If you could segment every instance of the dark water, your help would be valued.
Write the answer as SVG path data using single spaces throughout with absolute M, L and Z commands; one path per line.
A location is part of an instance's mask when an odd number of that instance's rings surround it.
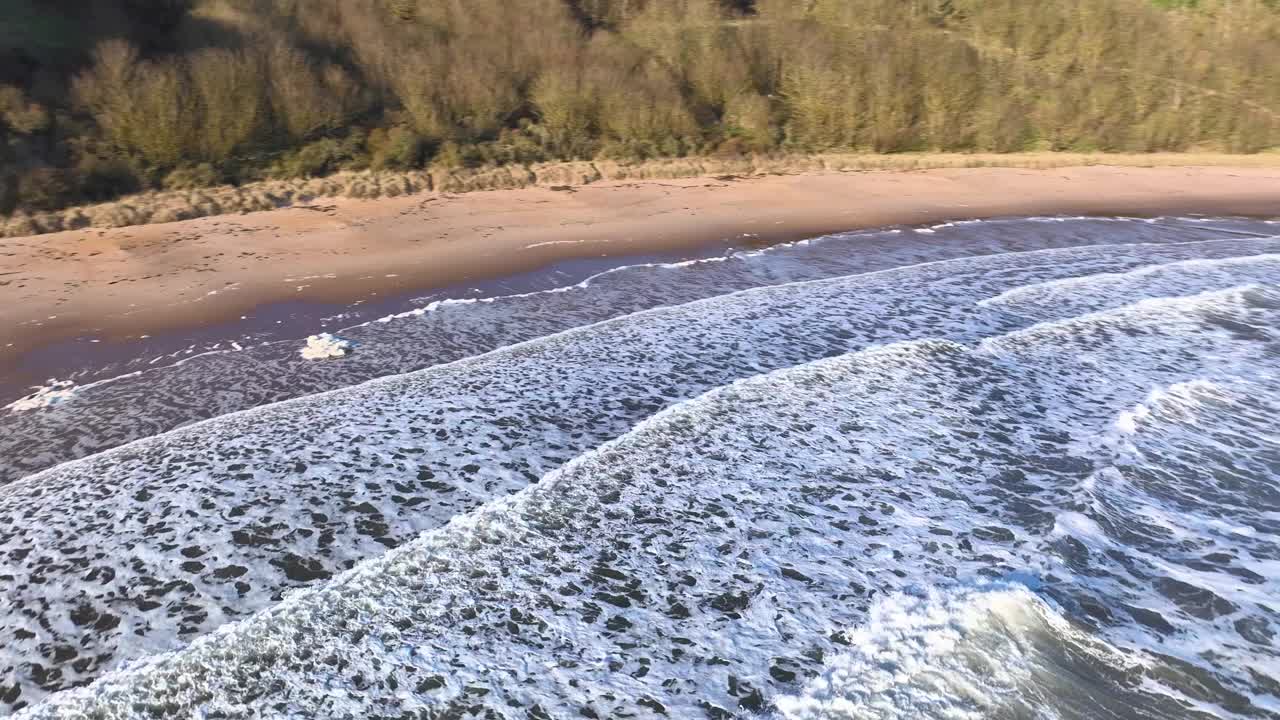
M 81 390 L 57 405 L 6 415 L 0 447 L 12 470 L 0 496 L 0 574 L 8 584 L 0 615 L 0 697 L 11 709 L 98 678 L 32 709 L 37 716 L 314 717 L 732 717 L 1280 717 L 1280 484 L 1280 324 L 1280 244 L 1273 225 L 1246 220 L 1007 220 L 848 235 L 712 260 L 619 268 L 563 290 L 434 305 L 424 312 L 344 330 L 357 351 L 339 362 L 303 362 L 292 342 L 209 356 Z
M 569 259 L 538 270 L 490 279 L 464 281 L 438 289 L 372 293 L 348 303 L 333 303 L 308 300 L 287 300 L 259 305 L 236 319 L 116 341 L 106 340 L 91 334 L 29 350 L 12 365 L 0 368 L 0 404 L 9 404 L 48 384 L 50 377 L 82 387 L 139 371 L 153 371 L 207 355 L 246 351 L 261 345 L 282 344 L 293 345 L 312 333 L 337 331 L 425 306 L 437 300 L 484 299 L 552 290 L 575 284 L 600 273 L 627 265 L 666 263 L 722 256 L 739 251 L 730 243 L 712 245 L 682 256 L 671 254 Z M 306 284 L 310 278 L 296 278 L 298 284 Z
M 294 303 L 276 305 L 251 314 L 260 324 L 247 329 L 240 322 L 201 330 L 201 337 L 160 337 L 126 348 L 80 342 L 49 350 L 61 356 L 31 358 L 60 380 L 71 380 L 77 401 L 36 413 L 0 411 L 0 485 L 54 465 L 210 417 L 470 357 L 500 347 L 654 307 L 679 304 L 749 288 L 862 273 L 951 258 L 1097 244 L 1170 243 L 1272 234 L 1277 226 L 1259 222 L 1221 219 L 1185 220 L 1044 219 L 950 224 L 933 228 L 851 233 L 762 250 L 730 251 L 708 250 L 692 258 L 635 258 L 623 261 L 585 260 L 475 286 L 449 288 L 420 297 L 398 297 L 342 308 Z M 357 344 L 360 350 L 340 364 L 309 362 L 298 356 L 306 335 L 321 330 L 339 334 Z M 381 318 L 415 311 L 406 322 L 376 322 Z M 294 332 L 280 338 L 277 320 Z

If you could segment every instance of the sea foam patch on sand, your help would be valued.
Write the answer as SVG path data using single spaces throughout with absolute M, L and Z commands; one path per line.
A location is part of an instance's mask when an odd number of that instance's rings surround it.
M 300 351 L 302 358 L 310 360 L 331 359 L 342 358 L 349 354 L 352 346 L 350 341 L 334 336 L 328 333 L 308 336 L 306 344 Z
M 63 402 L 74 396 L 79 389 L 73 381 L 65 380 L 57 380 L 52 378 L 47 381 L 45 385 L 33 388 L 34 392 L 5 406 L 12 414 L 46 408 Z

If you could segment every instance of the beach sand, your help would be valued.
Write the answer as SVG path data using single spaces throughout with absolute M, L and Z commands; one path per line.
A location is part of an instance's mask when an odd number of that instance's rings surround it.
M 34 348 L 87 334 L 115 340 L 232 319 L 258 305 L 293 299 L 343 303 L 376 292 L 423 290 L 531 270 L 563 259 L 679 251 L 737 239 L 742 244 L 767 244 L 840 231 L 971 218 L 1038 215 L 1223 215 L 1280 216 L 1280 168 L 1169 167 L 1165 168 L 1085 167 L 1047 170 L 990 168 L 817 174 L 600 183 L 568 189 L 533 188 L 452 195 L 436 193 L 376 200 L 333 199 L 281 210 L 115 229 L 90 229 L 0 240 L 0 368 Z

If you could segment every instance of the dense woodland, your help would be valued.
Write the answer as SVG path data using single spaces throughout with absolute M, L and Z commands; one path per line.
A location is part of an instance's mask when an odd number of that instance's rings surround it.
M 343 169 L 403 169 L 601 158 L 624 160 L 695 154 L 842 151 L 1263 151 L 1280 147 L 1280 0 L 569 0 L 0 0 L 0 212 L 50 209 L 151 188 L 179 189 L 260 179 L 321 175 Z

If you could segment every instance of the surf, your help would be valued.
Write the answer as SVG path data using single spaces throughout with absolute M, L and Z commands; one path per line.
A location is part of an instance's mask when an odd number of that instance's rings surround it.
M 83 478 L 110 479 L 112 473 L 120 480 L 135 472 L 137 480 L 131 480 L 134 493 L 139 487 L 148 494 L 146 502 L 162 508 L 174 501 L 165 500 L 164 492 L 177 499 L 209 487 L 223 493 L 238 486 L 224 481 L 235 474 L 245 474 L 242 487 L 277 497 L 291 497 L 298 505 L 269 505 L 249 515 L 230 515 L 237 503 L 227 502 L 225 514 L 208 514 L 234 523 L 202 530 L 197 527 L 182 528 L 183 537 L 222 536 L 233 528 L 252 542 L 216 546 L 216 565 L 201 560 L 209 551 L 183 561 L 201 562 L 202 568 L 191 572 L 194 579 L 206 574 L 210 566 L 245 570 L 223 586 L 236 587 L 233 582 L 251 583 L 251 592 L 235 599 L 243 611 L 261 613 L 237 625 L 214 629 L 238 618 L 208 614 L 195 629 L 197 639 L 189 651 L 180 651 L 178 657 L 200 657 L 203 648 L 218 646 L 225 649 L 241 641 L 230 641 L 226 635 L 261 628 L 277 615 L 295 611 L 311 593 L 334 593 L 349 600 L 335 601 L 344 609 L 357 609 L 372 601 L 360 599 L 350 585 L 365 577 L 371 588 L 411 577 L 431 565 L 430 577 L 412 580 L 420 588 L 388 603 L 412 606 L 417 592 L 444 592 L 465 606 L 468 593 L 484 596 L 475 580 L 444 572 L 459 565 L 474 568 L 474 562 L 459 559 L 471 551 L 482 551 L 491 544 L 510 550 L 513 536 L 532 541 L 574 518 L 563 518 L 561 507 L 609 511 L 590 494 L 605 493 L 599 477 L 586 484 L 586 495 L 554 496 L 556 501 L 539 505 L 539 511 L 512 510 L 528 500 L 529 493 L 559 492 L 569 481 L 563 478 L 580 477 L 585 465 L 595 466 L 606 456 L 618 465 L 617 450 L 640 437 L 652 443 L 654 433 L 692 443 L 699 458 L 721 462 L 719 473 L 686 468 L 686 474 L 667 479 L 663 491 L 684 486 L 718 485 L 727 477 L 741 483 L 742 466 L 727 463 L 728 448 L 740 447 L 741 437 L 749 437 L 761 451 L 750 456 L 750 448 L 739 448 L 739 460 L 751 462 L 750 469 L 772 473 L 783 488 L 797 480 L 779 470 L 823 470 L 823 478 L 850 473 L 840 465 L 851 457 L 889 454 L 866 481 L 884 487 L 883 492 L 905 491 L 901 466 L 889 465 L 893 452 L 906 452 L 915 459 L 910 472 L 936 478 L 946 466 L 955 466 L 956 457 L 974 455 L 973 439 L 965 428 L 980 428 L 979 435 L 1000 447 L 1017 442 L 1015 425 L 1052 420 L 1058 424 L 1045 431 L 1048 438 L 1061 427 L 1105 427 L 1114 422 L 1116 407 L 1131 407 L 1149 392 L 1149 384 L 1171 373 L 1160 357 L 1183 353 L 1191 358 L 1181 371 L 1192 372 L 1203 369 L 1204 378 L 1221 372 L 1224 347 L 1242 351 L 1242 363 L 1257 354 L 1258 338 L 1237 338 L 1245 324 L 1265 334 L 1268 309 L 1266 289 L 1226 287 L 1226 290 L 1212 290 L 1202 297 L 1147 301 L 1113 310 L 1018 330 L 1025 322 L 983 306 L 981 300 L 1072 273 L 1113 273 L 1165 258 L 1177 262 L 1188 253 L 1255 252 L 1267 240 L 1229 241 L 1167 247 L 1124 247 L 1044 251 L 1029 254 L 952 261 L 832 280 L 778 286 L 647 312 L 509 348 L 455 364 L 224 418 L 112 451 L 104 455 L 40 475 L 45 482 L 29 484 L 25 481 L 0 494 L 5 502 L 18 497 L 24 508 L 43 501 L 64 510 L 75 492 L 57 495 L 56 482 L 68 483 L 64 487 L 75 488 L 77 473 L 84 473 Z M 273 560 L 288 562 L 288 554 L 308 559 L 294 547 L 306 549 L 307 536 L 256 535 L 255 518 L 262 518 L 261 512 L 285 516 L 317 511 L 315 501 L 329 492 L 325 487 L 289 486 L 277 480 L 300 474 L 292 483 L 316 481 L 307 471 L 315 467 L 317 447 L 351 449 L 344 458 L 327 461 L 338 482 L 357 468 L 379 468 L 377 477 L 403 483 L 416 475 L 436 494 L 418 497 L 462 496 L 460 501 L 410 505 L 387 528 L 397 527 L 398 537 L 424 536 L 390 552 L 357 524 L 345 538 L 335 533 L 329 544 L 341 543 L 332 554 L 337 564 L 322 567 L 333 579 L 271 580 L 291 571 L 302 576 L 317 571 L 304 563 L 301 568 L 273 565 Z M 936 377 L 938 362 L 979 364 L 993 377 L 1017 369 L 1016 381 L 1006 380 L 1003 386 L 1035 393 L 1038 402 L 1052 401 L 1051 407 L 1063 407 L 1061 418 L 1052 413 L 1042 414 L 1046 420 L 1009 411 L 1000 423 L 975 423 L 973 418 L 955 417 L 951 424 L 922 423 L 929 418 L 913 407 L 935 407 L 943 396 L 957 409 L 970 409 L 990 389 L 965 373 L 983 374 L 972 369 L 952 369 L 944 383 Z M 583 397 L 603 397 L 605 404 L 582 418 L 579 425 L 565 424 L 569 415 L 549 416 L 547 407 L 530 406 L 523 419 L 495 397 L 477 396 L 476 393 L 510 392 L 512 397 L 530 397 L 520 382 L 551 383 L 549 369 L 572 374 L 582 385 L 575 387 L 566 374 L 563 399 L 549 398 L 557 413 L 581 415 Z M 119 653 L 110 663 L 91 668 L 100 675 L 125 666 L 127 662 L 181 647 L 180 638 L 188 636 L 175 626 L 156 623 L 145 644 L 116 643 L 108 632 L 87 641 L 101 643 L 101 650 L 113 650 Z M 707 428 L 708 406 L 716 407 L 724 398 L 746 393 L 756 403 L 763 397 L 775 398 L 774 415 L 751 430 L 732 423 L 741 409 L 709 414 L 727 426 L 719 430 Z M 1061 389 L 1062 377 L 1096 377 L 1101 368 L 1124 368 L 1124 390 L 1086 402 Z M 851 368 L 875 368 L 877 380 L 843 387 L 840 404 L 823 395 L 826 410 L 816 410 L 811 397 L 804 395 L 809 386 L 820 388 Z M 1083 485 L 1085 478 L 1074 477 L 1060 487 L 1042 487 L 1038 479 L 1015 480 L 1006 488 L 993 489 L 997 499 L 1014 491 L 1057 503 Z M 861 524 L 861 518 L 877 521 L 885 506 L 863 506 L 856 514 L 851 509 L 844 516 L 859 518 L 859 525 L 830 530 L 846 542 L 867 543 L 877 525 Z M 209 461 L 226 468 L 223 474 L 175 474 L 172 492 L 158 486 L 155 462 L 173 462 L 178 457 L 202 473 L 209 473 Z M 424 543 L 434 547 L 439 538 L 450 538 L 471 550 L 448 559 L 413 560 L 416 571 L 403 565 Z M 797 468 L 789 452 L 767 446 L 789 422 L 801 429 L 791 430 L 803 443 L 791 446 L 818 459 Z M 815 415 L 846 419 L 848 426 L 823 434 L 823 442 L 832 442 L 832 450 L 825 451 L 804 426 L 815 423 Z M 270 432 L 272 437 L 289 437 L 276 453 L 280 460 L 267 461 L 253 454 L 253 439 Z M 1098 364 L 1101 352 L 1124 341 L 1148 343 L 1140 351 L 1127 350 L 1122 364 Z M 737 697 L 763 697 L 782 690 L 766 679 L 756 661 L 755 681 Z M 104 509 L 102 502 L 129 509 L 129 492 L 100 488 L 101 495 L 92 497 L 93 507 Z M 195 593 L 176 587 L 168 590 L 198 611 L 207 602 L 200 593 L 216 585 L 202 585 L 192 580 Z M 448 437 L 438 438 L 440 451 L 421 450 L 422 437 L 432 437 L 424 419 L 435 418 L 439 428 L 452 428 Z M 988 537 L 977 537 L 994 557 L 1008 557 L 1004 532 L 988 530 Z M 421 478 L 422 461 L 437 456 L 457 457 L 448 473 L 429 469 L 430 477 Z M 791 676 L 811 675 L 820 670 L 812 661 L 795 660 L 804 671 L 786 664 L 775 674 Z M 564 548 L 580 543 L 582 538 L 611 537 L 598 528 L 581 528 L 582 537 L 557 536 Z M 148 671 L 126 670 L 96 688 L 112 688 L 117 681 L 133 687 L 130 678 L 148 678 Z M 636 473 L 598 468 L 600 477 L 632 474 L 612 481 L 622 493 Z M 823 578 L 822 568 L 798 563 L 787 567 L 803 578 Z M 924 345 L 892 345 L 909 331 L 923 338 L 951 337 L 951 340 L 927 340 Z M 877 580 L 878 592 L 904 592 L 905 585 L 893 580 Z M 371 496 L 352 496 L 341 500 L 352 504 L 362 500 L 379 511 L 388 506 Z M 284 588 L 319 582 L 320 590 L 285 596 Z M 911 563 L 872 553 L 887 568 L 908 569 Z M 452 653 L 453 643 L 466 648 L 467 641 L 421 641 Z M 513 428 L 528 428 L 530 422 L 541 423 L 535 435 L 518 439 Z M 942 570 L 918 580 L 927 583 L 956 580 Z M 320 623 L 329 610 L 308 609 L 306 623 Z M 741 601 L 733 592 L 717 596 L 730 611 Z M 38 556 L 27 566 L 44 575 L 54 570 L 54 564 L 38 564 Z M 300 688 L 313 682 L 304 675 L 286 681 L 284 687 Z M 73 534 L 50 513 L 47 520 L 54 532 Z M 947 500 L 947 493 L 969 495 L 962 489 L 938 486 L 944 493 L 929 502 Z M 306 434 L 294 437 L 288 423 L 305 420 Z M 266 648 L 283 641 L 267 638 L 242 641 Z M 560 625 L 567 638 L 583 632 L 579 625 Z M 1070 612 L 1080 612 L 1079 600 L 1057 601 Z M 30 535 L 8 545 L 41 547 Z M 128 568 L 112 568 L 120 583 L 129 581 Z M 83 596 L 68 595 L 64 606 L 73 611 Z M 1196 357 L 1216 357 L 1217 363 L 1198 368 Z M 955 433 L 951 443 L 937 443 L 936 433 Z M 698 441 L 693 442 L 679 423 L 691 423 Z M 465 452 L 447 451 L 459 442 L 474 442 Z M 920 433 L 914 444 L 902 429 L 918 427 Z M 924 528 L 923 515 L 913 515 L 913 532 Z M 935 519 L 955 511 L 950 501 L 946 510 L 932 510 Z M 619 413 L 609 423 L 600 423 L 600 412 Z M 857 405 L 863 398 L 881 398 L 878 406 Z M 599 363 L 601 375 L 584 374 L 592 363 Z M 191 515 L 175 504 L 175 521 Z M 858 625 L 862 615 L 841 619 L 840 623 Z M 905 288 L 928 299 L 901 297 Z M 820 482 L 813 492 L 831 502 Z M 718 523 L 719 514 L 699 515 L 702 520 Z M 1023 560 L 1008 565 L 1036 568 L 1036 563 Z M 630 597 L 623 591 L 601 591 L 620 599 Z M 658 352 L 658 346 L 678 347 L 671 355 Z M 1068 451 L 1066 469 L 1080 463 Z M 481 423 L 479 413 L 494 415 L 489 424 Z M 703 400 L 689 401 L 701 392 L 713 392 Z M 713 501 L 724 512 L 733 502 Z M 865 418 L 885 418 L 878 425 L 869 425 Z M 398 441 L 399 436 L 420 444 L 412 447 Z M 1206 278 L 1205 285 L 1221 284 L 1221 278 Z M 907 501 L 883 498 L 888 507 Z M 343 561 L 350 560 L 352 569 L 344 576 Z M 740 380 L 765 371 L 764 379 Z M 928 559 L 919 560 L 920 568 L 933 568 Z M 931 448 L 928 457 L 918 456 L 919 448 Z M 885 407 L 900 406 L 902 410 L 889 415 Z M 524 451 L 525 465 L 512 465 Z M 885 350 L 860 349 L 891 343 Z M 529 560 L 535 565 L 547 562 L 544 556 Z M 408 677 L 397 675 L 394 683 L 408 683 Z M 611 402 L 608 398 L 631 397 L 627 402 Z M 529 487 L 539 474 L 553 473 Z M 669 380 L 680 377 L 682 386 L 671 386 Z M 713 702 L 733 704 L 721 695 Z M 348 512 L 348 516 L 367 515 L 367 511 Z M 822 603 L 805 605 L 813 613 Z M 1041 373 L 1028 373 L 1026 368 L 1043 368 Z M 494 460 L 474 462 L 489 453 Z M 755 559 L 769 569 L 771 560 Z M 868 407 L 863 413 L 854 413 L 854 407 Z M 627 623 L 636 623 L 626 614 L 620 615 Z M 494 512 L 509 512 L 496 521 Z M 561 570 L 544 568 L 553 577 Z M 700 559 L 716 566 L 710 555 Z M 325 433 L 344 432 L 344 436 L 325 436 Z M 658 445 L 666 447 L 671 438 L 662 439 Z M 1083 352 L 1069 351 L 1074 342 Z M 1079 361 L 1091 353 L 1095 361 Z M 531 583 L 536 575 L 520 575 Z M 594 604 L 606 611 L 608 602 Z M 82 526 L 74 537 L 85 537 Z M 486 577 L 494 577 L 492 569 L 485 569 Z M 388 488 L 388 495 L 396 495 L 398 489 Z M 414 615 L 410 626 L 421 625 Z M 919 288 L 928 287 L 934 292 L 922 293 Z M 974 518 L 975 527 L 987 527 Z M 196 454 L 182 459 L 183 451 Z M 360 707 L 357 712 L 369 712 L 369 707 Z M 456 587 L 447 578 L 458 578 Z M 608 378 L 608 385 L 594 378 Z M 343 511 L 342 502 L 333 509 Z M 869 579 L 863 589 L 873 587 Z M 1157 347 L 1167 347 L 1167 351 L 1157 351 Z

